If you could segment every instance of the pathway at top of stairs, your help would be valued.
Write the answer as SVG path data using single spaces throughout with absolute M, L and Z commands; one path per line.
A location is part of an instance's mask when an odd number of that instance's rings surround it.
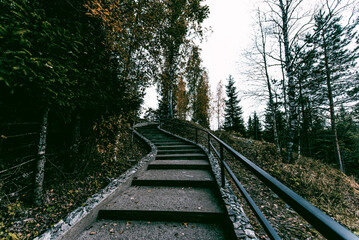
M 204 239 L 208 240 L 229 239 L 235 239 L 235 235 L 226 210 L 220 196 L 219 189 L 214 177 L 206 154 L 197 146 L 159 130 L 156 125 L 148 125 L 137 129 L 141 134 L 154 143 L 157 149 L 156 159 L 149 164 L 146 171 L 134 178 L 130 187 L 107 204 L 99 211 L 97 220 L 85 228 L 77 238 L 82 240 L 91 239 L 144 239 L 148 240 L 155 239 Z

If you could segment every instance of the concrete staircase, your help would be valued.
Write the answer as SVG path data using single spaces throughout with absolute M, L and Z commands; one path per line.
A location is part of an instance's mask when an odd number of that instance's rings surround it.
M 154 143 L 158 150 L 156 159 L 149 164 L 147 170 L 133 180 L 130 187 L 99 210 L 97 220 L 88 226 L 76 239 L 178 239 L 235 239 L 235 235 L 216 183 L 206 154 L 197 146 L 165 133 L 158 129 L 156 125 L 150 125 L 137 129 L 141 134 Z

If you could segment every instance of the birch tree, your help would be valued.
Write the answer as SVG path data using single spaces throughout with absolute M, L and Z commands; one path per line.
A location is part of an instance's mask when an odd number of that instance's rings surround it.
M 217 85 L 216 92 L 214 96 L 215 97 L 214 102 L 214 110 L 216 115 L 217 121 L 218 129 L 221 129 L 222 128 L 223 120 L 222 121 L 224 110 L 225 105 L 224 98 L 223 85 L 222 80 L 220 80 Z

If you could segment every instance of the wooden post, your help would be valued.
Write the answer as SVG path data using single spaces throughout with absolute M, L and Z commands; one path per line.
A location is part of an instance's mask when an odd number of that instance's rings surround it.
M 197 135 L 195 137 L 195 141 L 197 145 L 198 141 L 198 130 L 196 127 L 195 131 L 195 135 Z
M 224 159 L 223 146 L 224 145 L 220 144 L 220 152 L 221 168 L 221 178 L 222 188 L 224 188 L 225 184 L 225 174 L 224 163 Z
M 47 136 L 48 120 L 49 108 L 45 108 L 42 118 L 42 121 L 40 135 L 38 151 L 38 157 L 36 173 L 35 178 L 34 201 L 34 205 L 39 206 L 42 204 L 43 200 L 43 185 L 45 169 L 46 158 L 45 153 L 46 155 L 46 144 L 47 144 L 46 140 Z
M 208 131 L 207 141 L 208 139 L 208 150 L 210 154 L 211 152 L 211 146 L 210 142 L 211 144 L 210 139 L 210 134 Z

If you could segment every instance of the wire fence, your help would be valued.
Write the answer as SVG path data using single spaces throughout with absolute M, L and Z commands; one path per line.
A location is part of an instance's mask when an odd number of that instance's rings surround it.
M 0 125 L 0 202 L 3 203 L 12 201 L 24 196 L 28 195 L 32 188 L 36 158 L 37 144 L 39 140 L 39 122 L 32 122 L 24 121 L 22 122 L 1 122 Z

